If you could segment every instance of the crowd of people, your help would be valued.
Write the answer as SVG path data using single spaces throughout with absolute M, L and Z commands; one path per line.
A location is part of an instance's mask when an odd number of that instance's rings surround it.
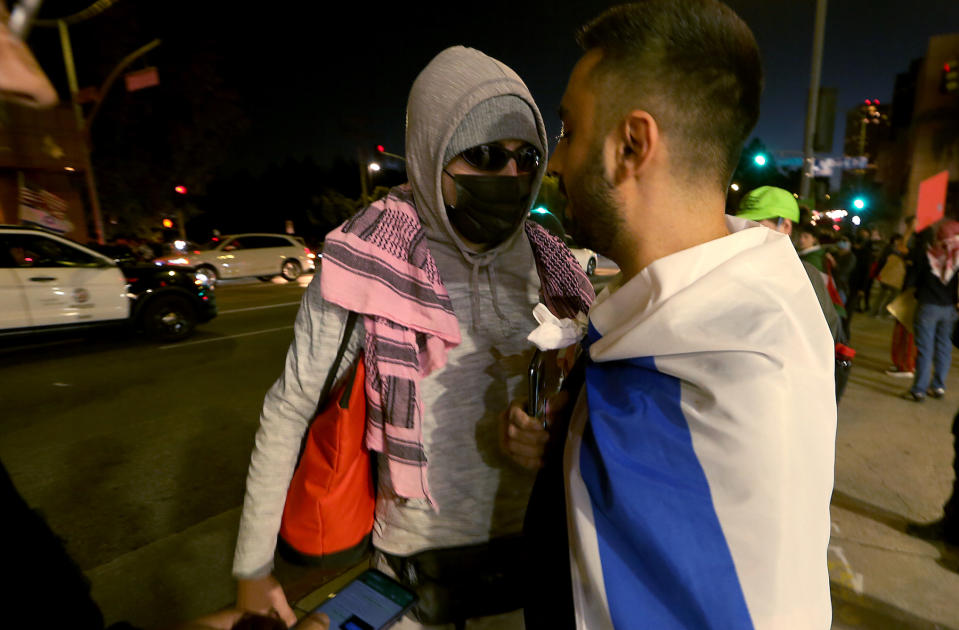
M 327 378 L 343 384 L 362 362 L 366 442 L 376 463 L 372 564 L 420 595 L 420 602 L 395 627 L 405 630 L 460 628 L 829 628 L 832 612 L 827 562 L 837 414 L 836 347 L 851 343 L 849 322 L 855 312 L 880 316 L 904 288 L 915 288 L 915 366 L 896 360 L 895 375 L 913 374 L 910 399 L 943 395 L 955 320 L 959 223 L 949 218 L 918 234 L 892 235 L 884 245 L 878 230 L 859 230 L 854 238 L 812 228 L 790 192 L 766 186 L 746 195 L 736 217 L 725 214 L 727 188 L 744 142 L 758 119 L 763 75 L 758 47 L 748 25 L 718 0 L 648 0 L 609 9 L 583 27 L 577 39 L 584 53 L 572 70 L 561 105 L 562 135 L 550 160 L 543 117 L 522 79 L 507 64 L 458 45 L 438 53 L 413 82 L 407 106 L 406 155 L 409 180 L 327 235 L 323 263 L 302 299 L 285 367 L 265 398 L 252 454 L 233 567 L 238 582 L 235 608 L 184 626 L 194 628 L 291 626 L 298 621 L 277 574 L 285 561 L 275 557 L 288 489 Z M 598 297 L 563 242 L 525 220 L 546 172 L 559 177 L 575 241 L 612 259 L 622 271 Z M 542 418 L 526 405 L 534 310 L 542 302 L 550 314 L 537 316 L 549 359 L 564 370 L 562 391 L 550 396 Z M 892 355 L 909 357 L 895 347 L 913 339 L 904 320 Z M 416 573 L 428 553 L 435 572 Z M 516 550 L 513 558 L 492 551 L 505 544 Z M 322 629 L 328 620 L 317 617 L 303 622 Z M 521 582 L 521 593 L 495 590 Z

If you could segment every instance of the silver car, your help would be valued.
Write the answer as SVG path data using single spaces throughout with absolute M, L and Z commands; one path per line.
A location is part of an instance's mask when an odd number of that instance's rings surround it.
M 179 265 L 195 267 L 198 275 L 204 275 L 212 285 L 218 280 L 245 277 L 256 277 L 267 281 L 278 275 L 291 282 L 304 273 L 312 273 L 315 268 L 315 254 L 296 237 L 284 234 L 251 233 L 217 237 L 205 246 L 194 249 L 188 249 L 182 253 L 158 258 L 154 262 L 159 265 Z

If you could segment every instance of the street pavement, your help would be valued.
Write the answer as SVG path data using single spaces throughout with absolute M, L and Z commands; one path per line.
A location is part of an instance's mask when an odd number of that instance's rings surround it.
M 248 459 L 263 394 L 280 372 L 303 288 L 300 284 L 226 282 L 217 289 L 220 316 L 199 328 L 196 336 L 179 344 L 153 344 L 135 337 L 97 337 L 0 351 L 0 390 L 4 412 L 0 418 L 0 457 L 27 502 L 42 511 L 92 582 L 92 592 L 109 622 L 126 620 L 145 628 L 159 628 L 230 605 L 235 592 L 230 570 Z M 951 421 L 959 405 L 959 370 L 951 370 L 946 398 L 917 404 L 898 398 L 910 382 L 886 376 L 893 322 L 859 314 L 854 318 L 852 345 L 858 352 L 839 414 L 832 534 L 828 555 L 836 629 L 959 629 L 959 551 L 905 535 L 906 522 L 938 519 L 952 483 Z M 300 611 L 310 610 L 349 576 L 344 576 L 301 599 L 304 588 L 296 595 Z
M 832 503 L 832 537 L 828 553 L 834 604 L 834 628 L 921 629 L 959 629 L 959 550 L 913 538 L 904 533 L 908 521 L 928 522 L 941 517 L 941 506 L 951 493 L 953 446 L 951 423 L 959 405 L 959 370 L 955 369 L 956 352 L 947 384 L 947 395 L 941 400 L 930 399 L 920 404 L 898 398 L 911 385 L 911 380 L 890 377 L 882 373 L 891 366 L 890 349 L 893 321 L 858 314 L 853 318 L 852 345 L 857 351 L 849 384 L 840 405 L 837 439 L 835 488 Z

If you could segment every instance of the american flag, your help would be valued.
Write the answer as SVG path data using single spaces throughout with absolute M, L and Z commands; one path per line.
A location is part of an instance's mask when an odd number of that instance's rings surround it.
M 20 204 L 33 208 L 47 211 L 55 215 L 63 215 L 67 209 L 67 204 L 61 197 L 42 189 L 38 191 L 25 187 L 20 187 Z

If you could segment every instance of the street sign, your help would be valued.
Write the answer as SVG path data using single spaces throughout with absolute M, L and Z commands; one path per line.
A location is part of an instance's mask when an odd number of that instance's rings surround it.
M 949 172 L 943 171 L 922 181 L 919 186 L 915 230 L 918 232 L 939 220 L 944 216 L 944 212 Z
M 868 164 L 868 157 L 864 156 L 844 156 L 837 158 L 830 157 L 822 158 L 814 158 L 813 167 L 813 175 L 817 177 L 828 177 L 833 175 L 834 170 L 858 170 L 867 168 Z M 779 167 L 798 168 L 802 167 L 803 161 L 803 157 L 786 157 L 778 160 Z
M 156 67 L 150 67 L 133 72 L 127 73 L 124 77 L 126 85 L 127 91 L 131 92 L 146 88 L 155 86 L 159 84 L 158 72 Z

